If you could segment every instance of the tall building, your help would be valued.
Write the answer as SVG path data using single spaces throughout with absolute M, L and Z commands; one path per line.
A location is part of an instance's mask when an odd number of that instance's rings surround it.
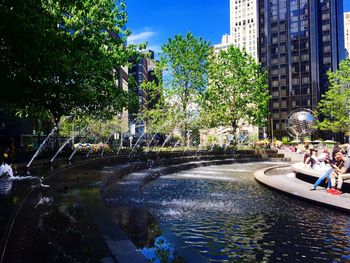
M 350 57 L 350 12 L 345 12 L 344 15 L 344 32 L 345 46 L 347 53 L 347 57 Z
M 244 49 L 255 58 L 258 59 L 257 46 L 258 27 L 257 18 L 257 0 L 230 0 L 230 33 L 233 43 L 236 47 L 240 47 L 242 50 Z
M 150 101 L 149 95 L 146 91 L 142 89 L 142 82 L 154 81 L 158 83 L 158 79 L 156 77 L 154 73 L 156 65 L 156 63 L 154 60 L 154 52 L 151 50 L 145 50 L 144 52 L 147 56 L 142 57 L 133 63 L 130 71 L 128 75 L 133 77 L 136 83 L 135 87 L 132 87 L 134 90 L 138 97 L 138 103 L 139 105 L 138 112 L 131 112 L 130 120 L 135 123 L 135 116 L 142 111 L 142 109 L 146 108 L 148 109 L 154 106 L 155 101 Z M 146 125 L 146 120 L 138 121 L 136 128 L 136 133 L 141 134 L 145 131 Z
M 222 42 L 219 44 L 217 44 L 213 46 L 216 51 L 225 50 L 231 45 L 234 45 L 234 42 L 231 35 L 228 35 L 226 34 L 222 36 Z
M 269 107 L 271 114 L 268 127 L 269 136 L 280 138 L 287 135 L 285 128 L 287 115 L 297 108 L 307 108 L 315 110 L 321 96 L 328 88 L 327 70 L 336 70 L 341 59 L 345 58 L 343 20 L 343 0 L 259 0 L 258 12 L 259 16 L 259 59 L 263 67 L 267 70 L 270 93 L 272 97 Z

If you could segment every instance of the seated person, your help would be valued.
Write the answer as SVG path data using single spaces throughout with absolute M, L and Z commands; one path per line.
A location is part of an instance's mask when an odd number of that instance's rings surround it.
M 313 149 L 309 149 L 307 153 L 304 156 L 304 163 L 306 167 L 310 168 L 314 168 L 315 164 L 316 164 L 317 158 L 315 150 L 312 148 Z
M 330 189 L 331 185 L 331 175 L 333 172 L 334 171 L 339 171 L 339 170 L 338 166 L 341 164 L 338 162 L 332 162 L 337 158 L 335 157 L 336 153 L 335 150 L 332 155 L 333 155 L 333 158 L 331 160 L 329 152 L 326 150 L 324 150 L 322 154 L 318 157 L 318 160 L 321 161 L 323 157 L 325 157 L 323 160 L 324 163 L 329 167 L 325 173 L 321 176 L 318 179 L 310 190 L 316 190 L 317 186 L 324 180 L 327 179 L 328 183 L 327 188 L 327 190 Z
M 310 156 L 310 150 L 307 150 L 304 155 L 304 158 L 303 163 L 306 164 L 304 165 L 309 164 L 310 160 L 309 156 L 310 158 L 311 154 Z
M 331 194 L 337 195 L 342 194 L 341 188 L 344 180 L 350 179 L 350 175 L 349 171 L 350 165 L 350 158 L 347 157 L 340 153 L 339 152 L 336 156 L 336 159 L 344 163 L 339 171 L 334 171 L 331 175 L 331 188 L 328 192 L 333 193 Z M 338 178 L 338 183 L 336 188 L 335 189 L 336 182 L 336 178 Z

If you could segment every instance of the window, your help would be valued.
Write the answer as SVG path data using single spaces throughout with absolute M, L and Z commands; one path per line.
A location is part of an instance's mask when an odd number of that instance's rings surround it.
M 292 78 L 292 84 L 294 85 L 299 84 L 299 78 Z
M 324 35 L 322 39 L 323 39 L 323 42 L 330 41 L 330 35 Z
M 281 89 L 281 97 L 285 97 L 287 94 L 286 93 L 286 89 Z M 282 81 L 286 82 L 286 80 L 282 80 L 281 83 Z M 285 84 L 284 83 L 284 85 L 285 85 Z
M 285 64 L 286 62 L 286 56 L 281 56 L 280 58 L 280 62 L 281 64 Z
M 310 79 L 309 77 L 303 77 L 302 79 L 302 83 L 305 84 L 305 83 L 309 83 Z
M 279 113 L 273 113 L 272 116 L 273 119 L 279 119 Z
M 330 52 L 331 50 L 331 46 L 329 45 L 327 45 L 323 47 L 323 51 L 326 52 Z
M 304 61 L 309 59 L 309 54 L 304 54 L 302 55 L 301 56 L 301 60 L 303 60 Z
M 281 67 L 280 70 L 280 74 L 282 75 L 286 74 L 286 68 L 285 67 Z
M 323 61 L 324 64 L 331 63 L 331 57 L 325 57 L 324 56 Z
M 274 122 L 275 130 L 279 130 L 280 128 L 280 126 L 278 122 Z
M 278 87 L 279 82 L 277 81 L 279 80 L 276 80 L 272 81 L 271 85 L 272 83 L 272 87 Z
M 271 64 L 278 64 L 278 58 L 275 58 L 271 60 Z

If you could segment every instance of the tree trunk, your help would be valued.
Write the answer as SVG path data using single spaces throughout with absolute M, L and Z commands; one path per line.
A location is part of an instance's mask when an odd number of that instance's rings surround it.
M 236 146 L 237 144 L 237 139 L 235 135 L 236 132 L 238 127 L 236 120 L 235 122 L 232 122 L 231 127 L 232 125 L 233 140 L 233 145 Z
M 184 130 L 182 136 L 183 140 L 183 144 L 186 145 L 187 135 L 188 130 L 187 115 L 187 109 L 189 93 L 188 83 L 186 81 L 185 86 L 184 96 L 185 95 L 183 98 L 182 108 L 184 115 Z

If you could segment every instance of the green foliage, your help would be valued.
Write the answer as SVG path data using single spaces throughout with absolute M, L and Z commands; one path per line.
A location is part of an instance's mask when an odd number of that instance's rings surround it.
M 322 97 L 318 105 L 317 114 L 322 120 L 318 122 L 318 127 L 322 130 L 326 130 L 334 132 L 344 131 L 348 131 L 350 128 L 350 59 L 344 59 L 340 64 L 340 68 L 335 72 L 330 71 L 327 73 L 328 75 L 330 85 L 328 90 Z
M 270 97 L 268 90 L 266 75 L 259 64 L 255 61 L 253 57 L 238 48 L 231 46 L 226 50 L 222 50 L 218 53 L 213 52 L 210 57 L 209 70 L 209 85 L 203 97 L 203 110 L 201 114 L 201 118 L 208 127 L 227 126 L 231 126 L 234 132 L 235 132 L 241 120 L 251 124 L 261 126 L 265 123 L 268 112 L 268 104 Z
M 82 136 L 91 138 L 95 138 L 98 142 L 105 141 L 105 139 L 109 137 L 114 133 L 118 133 L 122 132 L 126 130 L 128 124 L 119 118 L 115 117 L 109 120 L 102 120 L 84 116 L 86 117 L 77 117 L 73 119 L 69 118 L 63 118 L 61 123 L 60 130 L 60 134 L 63 136 L 71 136 L 74 131 L 75 136 Z
M 10 112 L 14 112 L 21 116 L 49 114 L 57 124 L 62 115 L 92 115 L 104 118 L 110 118 L 128 104 L 130 97 L 125 91 L 116 88 L 115 84 L 118 77 L 118 70 L 122 65 L 126 65 L 130 56 L 135 56 L 135 46 L 125 47 L 125 41 L 130 32 L 124 28 L 127 21 L 124 1 L 105 0 L 93 1 L 89 0 L 73 1 L 61 1 L 57 0 L 41 1 L 17 1 L 5 0 L 0 2 L 0 69 L 2 73 L 0 81 L 0 101 L 3 108 Z
M 217 143 L 217 137 L 213 135 L 208 135 L 207 140 L 209 144 Z
M 188 33 L 186 36 L 176 35 L 173 39 L 169 39 L 167 43 L 162 46 L 161 60 L 167 71 L 164 80 L 164 85 L 166 89 L 165 94 L 165 102 L 167 106 L 166 110 L 168 119 L 171 123 L 182 131 L 183 140 L 185 139 L 188 130 L 197 128 L 196 122 L 198 114 L 196 108 L 198 108 L 196 103 L 200 94 L 203 92 L 207 85 L 207 69 L 208 63 L 207 58 L 209 51 L 209 42 L 205 41 L 201 38 L 196 38 L 192 33 Z
M 282 136 L 282 140 L 283 144 L 285 144 L 289 143 L 290 140 L 289 137 L 284 136 L 283 138 Z
M 142 90 L 145 94 L 145 99 L 143 107 L 140 109 L 139 116 L 137 116 L 138 120 L 144 120 L 147 124 L 147 133 L 169 133 L 174 129 L 174 125 L 170 121 L 172 112 L 169 106 L 168 101 L 165 100 L 165 93 L 163 89 L 162 74 L 165 65 L 157 61 L 155 71 L 153 74 L 154 79 L 150 81 L 144 81 L 141 85 Z

